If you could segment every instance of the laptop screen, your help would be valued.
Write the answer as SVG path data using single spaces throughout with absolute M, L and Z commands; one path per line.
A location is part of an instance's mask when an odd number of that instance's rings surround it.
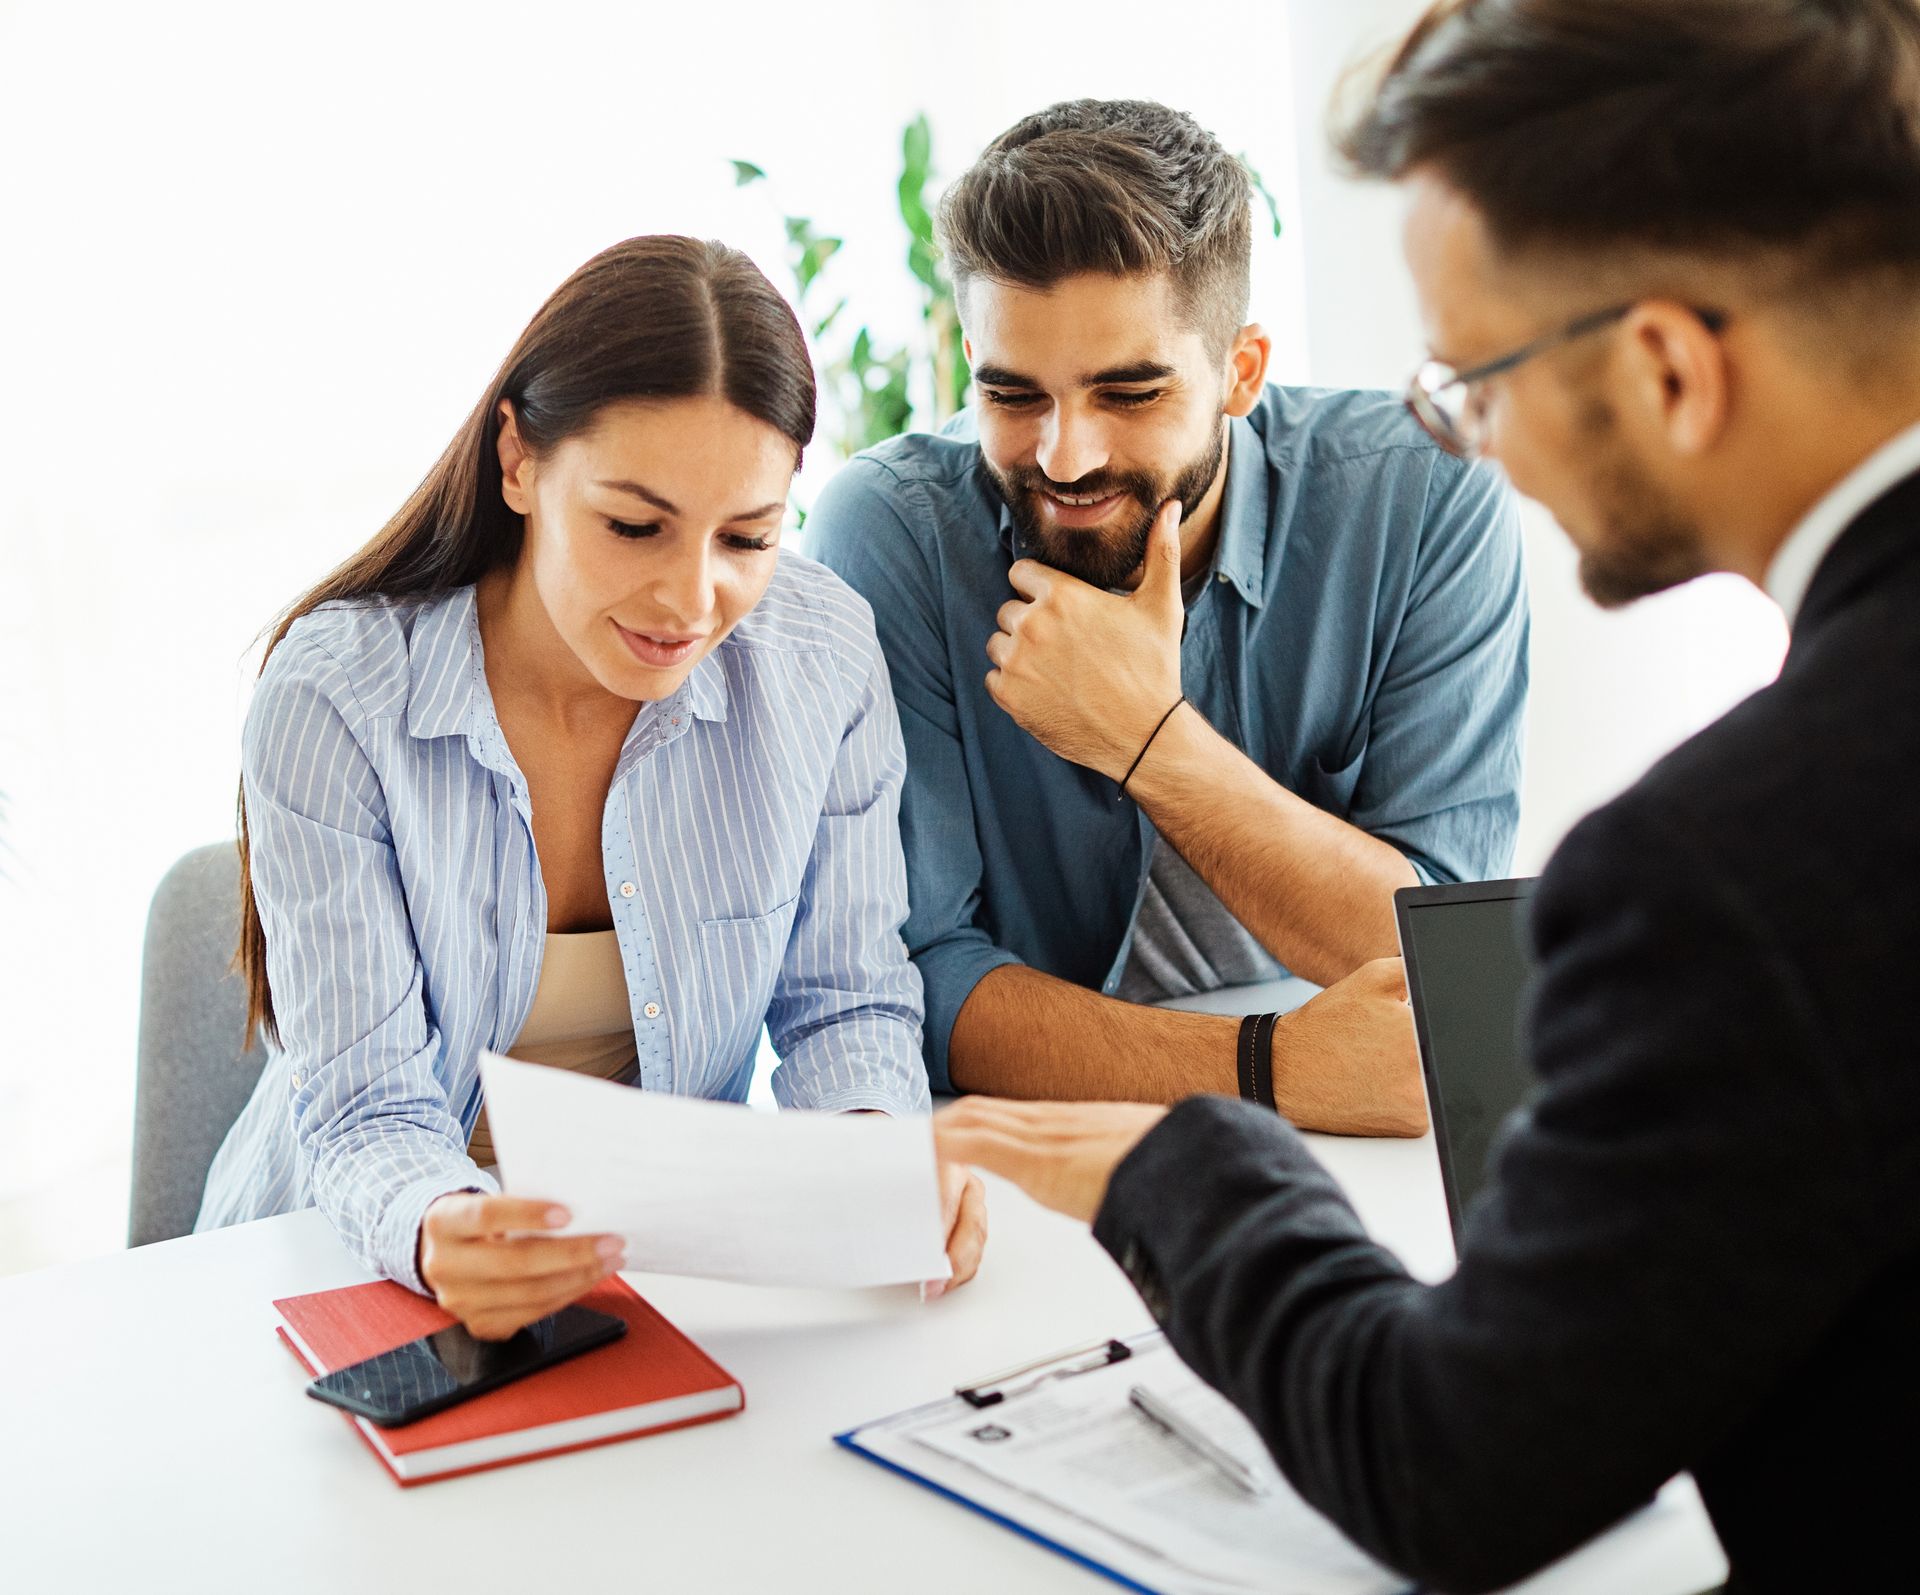
M 1533 1082 L 1520 1037 L 1530 966 L 1525 932 L 1527 900 L 1533 880 L 1404 889 L 1395 895 L 1414 1017 L 1454 1233 L 1458 1239 L 1465 1210 L 1486 1178 L 1488 1154 L 1502 1121 L 1521 1103 Z

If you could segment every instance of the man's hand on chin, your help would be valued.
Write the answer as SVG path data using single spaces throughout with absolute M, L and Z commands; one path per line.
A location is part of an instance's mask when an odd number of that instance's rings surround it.
M 1043 1205 L 1090 1223 L 1097 1212 L 1116 1166 L 1168 1111 L 1163 1106 L 1126 1103 L 1032 1103 L 973 1096 L 962 1099 L 936 1112 L 933 1121 L 937 1153 L 942 1163 L 984 1168 L 1017 1184 Z
M 998 628 L 985 649 L 994 667 L 985 678 L 990 696 L 1026 731 L 1061 757 L 1120 781 L 1150 735 L 1182 695 L 1180 651 L 1185 615 L 1181 592 L 1180 504 L 1176 498 L 1162 505 L 1150 532 L 1140 585 L 1131 594 L 1110 593 L 1032 559 L 1015 562 L 1008 577 L 1017 594 L 998 613 Z

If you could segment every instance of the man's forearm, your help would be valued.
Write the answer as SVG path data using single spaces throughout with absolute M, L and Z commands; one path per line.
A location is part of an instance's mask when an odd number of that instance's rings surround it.
M 949 1073 L 957 1090 L 1039 1100 L 1124 1100 L 1167 1103 L 1201 1092 L 1237 1092 L 1234 1053 L 1238 1021 L 1228 1017 L 1144 1007 L 1122 1002 L 1028 967 L 1011 965 L 992 970 L 980 980 L 958 1012 L 949 1043 Z
M 1168 1010 L 1124 1003 L 1021 965 L 996 968 L 980 979 L 960 1009 L 949 1039 L 948 1066 L 955 1089 L 1030 1100 L 1113 1100 L 1171 1103 L 1199 1093 L 1237 1094 L 1239 1021 L 1235 1017 Z M 1277 1112 L 1303 1129 L 1362 1135 L 1418 1135 L 1427 1127 L 1404 1004 L 1354 990 L 1362 975 L 1282 1018 L 1269 1044 Z M 1381 1040 L 1382 1017 L 1392 1033 Z
M 1248 930 L 1288 969 L 1325 986 L 1369 960 L 1398 952 L 1391 893 L 1398 887 L 1420 884 L 1413 867 L 1396 848 L 1305 802 L 1281 786 L 1209 725 L 1197 709 L 1185 705 L 1168 721 L 1143 758 L 1127 788 L 1168 841 Z

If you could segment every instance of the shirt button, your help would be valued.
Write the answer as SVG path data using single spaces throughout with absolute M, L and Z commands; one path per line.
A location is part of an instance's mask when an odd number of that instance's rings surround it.
M 298 1071 L 291 1074 L 291 1084 L 294 1089 L 299 1089 L 302 1083 L 302 1076 Z
M 644 1005 L 643 1012 L 648 1019 L 655 1019 L 660 1016 L 661 1008 L 658 1003 L 650 1001 Z
M 622 882 L 619 887 L 619 893 L 624 898 L 632 898 L 635 894 L 637 889 L 634 882 Z
M 1218 572 L 1215 579 L 1219 582 L 1224 583 L 1228 581 L 1228 575 L 1224 572 Z
M 678 727 L 681 723 L 681 719 L 678 715 L 671 717 L 670 722 L 671 726 Z

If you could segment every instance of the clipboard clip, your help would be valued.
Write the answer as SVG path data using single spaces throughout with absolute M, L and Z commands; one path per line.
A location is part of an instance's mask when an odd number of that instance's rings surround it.
M 1045 1383 L 1099 1370 L 1127 1360 L 1133 1356 L 1133 1348 L 1119 1339 L 1104 1339 L 1012 1367 L 967 1386 L 955 1388 L 955 1395 L 976 1409 L 988 1408 Z

